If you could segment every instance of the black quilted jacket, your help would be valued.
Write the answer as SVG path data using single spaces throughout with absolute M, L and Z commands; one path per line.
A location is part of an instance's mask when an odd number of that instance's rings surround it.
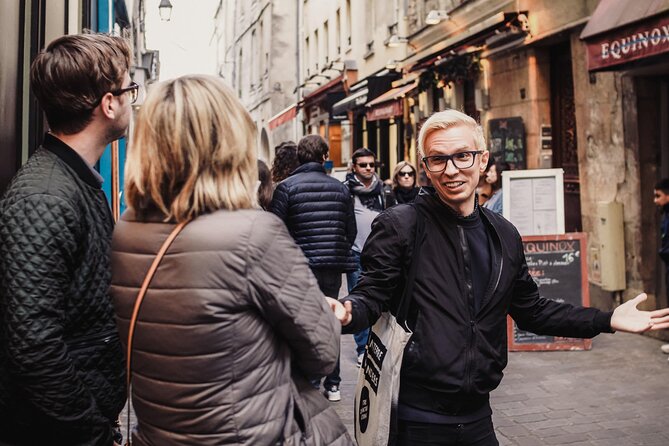
M 302 249 L 312 269 L 326 269 L 334 271 L 351 271 L 356 269 L 357 265 L 351 254 L 351 247 L 355 239 L 357 232 L 352 198 L 347 187 L 341 182 L 327 175 L 321 163 L 311 162 L 300 166 L 286 179 L 278 184 L 274 192 L 270 210 L 284 221 L 291 235 Z
M 44 143 L 14 178 L 0 202 L 0 421 L 0 443 L 21 444 L 112 445 L 111 423 L 116 420 L 125 403 L 125 379 L 123 354 L 116 329 L 113 309 L 108 293 L 111 277 L 109 254 L 113 222 L 106 199 L 94 174 L 76 152 L 51 135 L 47 135 Z

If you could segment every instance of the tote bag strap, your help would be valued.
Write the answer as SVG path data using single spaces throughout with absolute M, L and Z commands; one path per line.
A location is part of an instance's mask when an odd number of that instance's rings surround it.
M 134 307 L 130 321 L 129 326 L 127 345 L 126 366 L 126 385 L 128 409 L 127 414 L 127 433 L 126 444 L 130 445 L 130 415 L 131 409 L 130 396 L 132 351 L 134 332 L 140 308 L 151 281 L 162 259 L 172 243 L 177 236 L 189 221 L 185 221 L 178 224 L 172 231 L 162 245 L 152 263 L 144 279 L 135 301 Z
M 420 250 L 425 232 L 425 217 L 416 205 L 412 203 L 410 204 L 416 214 L 416 223 L 413 249 L 411 253 L 411 257 L 409 269 L 405 285 L 398 307 L 396 318 L 399 324 L 408 329 L 406 325 L 409 309 L 412 299 L 416 273 L 419 261 Z

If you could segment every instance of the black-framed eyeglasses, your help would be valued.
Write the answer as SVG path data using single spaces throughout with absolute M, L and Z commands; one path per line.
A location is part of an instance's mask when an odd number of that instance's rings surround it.
M 398 173 L 398 177 L 413 177 L 415 176 L 415 172 L 413 171 L 401 171 L 399 172 Z
M 108 92 L 115 96 L 119 96 L 127 92 L 130 93 L 130 104 L 134 104 L 138 98 L 139 89 L 139 85 L 135 82 L 131 82 L 129 86 Z
M 365 168 L 369 167 L 371 168 L 375 168 L 375 162 L 371 162 L 369 163 L 357 163 L 356 165 L 361 168 Z
M 446 168 L 449 160 L 450 160 L 457 169 L 467 169 L 473 166 L 476 155 L 482 153 L 482 151 L 464 151 L 449 155 L 438 155 L 423 157 L 422 160 L 429 172 L 436 173 L 443 172 Z

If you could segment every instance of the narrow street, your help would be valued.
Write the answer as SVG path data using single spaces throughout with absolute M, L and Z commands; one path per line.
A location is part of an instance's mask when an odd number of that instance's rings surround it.
M 603 334 L 594 339 L 592 350 L 584 352 L 509 352 L 509 363 L 502 384 L 491 396 L 497 435 L 501 446 L 517 446 L 567 445 L 586 446 L 669 445 L 669 427 L 667 420 L 669 409 L 669 363 L 659 348 L 662 342 L 645 336 L 618 333 L 613 335 Z M 352 336 L 342 336 L 342 402 L 337 403 L 337 411 L 349 430 L 353 433 L 353 396 L 358 370 Z

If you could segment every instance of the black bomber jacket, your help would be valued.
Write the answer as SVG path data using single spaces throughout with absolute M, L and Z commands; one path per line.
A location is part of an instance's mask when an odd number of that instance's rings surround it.
M 388 309 L 395 314 L 412 257 L 416 211 L 425 216 L 425 233 L 421 245 L 408 322 L 413 334 L 406 347 L 402 364 L 399 403 L 447 415 L 461 415 L 475 411 L 487 403 L 489 393 L 500 384 L 507 361 L 507 314 L 511 315 L 521 329 L 540 334 L 571 337 L 590 338 L 602 332 L 610 332 L 610 314 L 593 308 L 576 307 L 542 298 L 526 264 L 521 238 L 515 227 L 501 216 L 486 209 L 478 208 L 490 236 L 492 265 L 489 283 L 478 312 L 474 313 L 472 285 L 469 277 L 476 279 L 476 265 L 471 265 L 464 230 L 458 226 L 455 214 L 438 199 L 433 189 L 425 188 L 415 200 L 415 206 L 398 205 L 378 215 L 361 256 L 363 272 L 359 283 L 343 301 L 350 300 L 354 306 L 352 323 L 344 327 L 344 333 L 352 333 L 374 324 L 382 312 Z

